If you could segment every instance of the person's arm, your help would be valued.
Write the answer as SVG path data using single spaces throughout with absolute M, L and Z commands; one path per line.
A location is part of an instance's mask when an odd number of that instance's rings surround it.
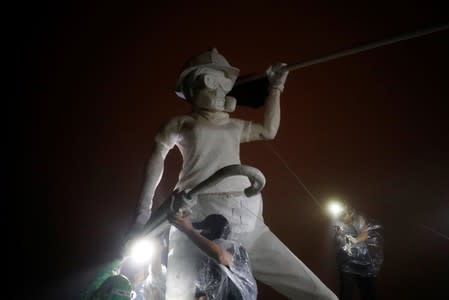
M 358 243 L 366 241 L 368 238 L 368 233 L 367 231 L 363 231 L 355 238 L 355 242 Z
M 365 218 L 360 215 L 358 215 L 356 220 L 358 225 L 357 228 L 357 229 L 360 233 L 358 235 L 355 239 L 356 243 L 358 243 L 366 241 L 368 238 L 369 237 L 367 229 L 368 229 Z
M 169 221 L 181 231 L 198 247 L 208 255 L 223 265 L 228 266 L 232 263 L 233 259 L 232 255 L 217 244 L 215 242 L 211 241 L 203 236 L 194 229 L 190 221 L 190 219 L 187 215 L 183 216 L 177 214 L 173 214 L 169 216 Z
M 337 245 L 341 248 L 345 246 L 347 242 L 346 239 L 345 235 L 342 229 L 338 226 L 336 226 L 335 229 L 335 238 Z M 355 244 L 366 241 L 368 238 L 368 232 L 366 231 L 362 231 L 355 237 L 351 236 L 347 237 L 351 242 L 351 243 Z
M 267 75 L 270 83 L 268 95 L 265 102 L 265 110 L 263 123 L 252 123 L 249 127 L 244 129 L 250 132 L 243 132 L 242 137 L 242 142 L 245 142 L 259 140 L 270 140 L 274 139 L 278 131 L 280 124 L 280 95 L 283 91 L 285 82 L 289 71 L 281 71 L 280 68 L 286 64 L 279 64 L 271 67 L 267 70 Z

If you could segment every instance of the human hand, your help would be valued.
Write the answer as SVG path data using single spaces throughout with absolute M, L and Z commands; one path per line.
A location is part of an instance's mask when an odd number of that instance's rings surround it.
M 357 239 L 357 242 L 362 242 L 368 239 L 368 231 L 364 231 L 362 232 L 358 235 L 356 239 Z
M 284 89 L 284 85 L 288 75 L 289 71 L 284 69 L 287 65 L 288 64 L 282 63 L 277 63 L 275 64 L 270 66 L 266 71 L 267 76 L 270 84 L 270 89 L 277 89 L 281 91 L 281 93 Z
M 337 235 L 342 235 L 343 233 L 343 231 L 341 227 L 337 225 L 334 226 L 335 232 Z

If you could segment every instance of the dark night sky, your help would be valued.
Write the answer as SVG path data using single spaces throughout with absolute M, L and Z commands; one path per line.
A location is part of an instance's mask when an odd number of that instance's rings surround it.
M 38 270 L 38 277 L 27 278 L 25 292 L 36 297 L 34 287 L 59 290 L 75 284 L 75 278 L 113 258 L 131 221 L 142 181 L 143 167 L 152 145 L 152 138 L 162 122 L 175 115 L 189 112 L 190 106 L 175 97 L 174 88 L 177 75 L 186 58 L 215 46 L 244 74 L 263 71 L 269 64 L 280 61 L 292 63 L 314 58 L 363 43 L 449 22 L 449 14 L 437 1 L 367 2 L 343 6 L 341 2 L 313 7 L 297 1 L 240 1 L 246 4 L 221 1 L 168 1 L 142 5 L 117 2 L 46 1 L 14 8 L 15 21 L 11 28 L 15 55 L 15 99 L 9 113 L 19 160 L 14 164 L 19 186 L 15 186 L 17 208 L 10 214 L 29 269 Z M 338 280 L 327 218 L 272 151 L 276 150 L 319 201 L 335 195 L 346 199 L 359 209 L 385 226 L 385 264 L 378 279 L 379 291 L 383 299 L 434 299 L 446 292 L 449 281 L 449 241 L 427 228 L 449 235 L 449 151 L 448 108 L 449 32 L 445 31 L 307 68 L 290 74 L 282 98 L 281 128 L 275 141 L 241 145 L 242 162 L 257 167 L 265 174 L 268 183 L 263 193 L 266 223 L 334 292 L 338 292 Z M 166 174 L 156 195 L 157 205 L 170 194 L 180 167 L 180 154 L 173 150 L 166 161 Z M 261 120 L 264 111 L 241 107 L 234 115 L 242 118 Z M 260 299 L 285 299 L 268 288 L 260 285 Z

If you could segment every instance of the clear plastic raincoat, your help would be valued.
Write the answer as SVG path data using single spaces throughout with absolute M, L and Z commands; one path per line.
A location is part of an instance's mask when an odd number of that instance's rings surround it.
M 199 261 L 199 269 L 197 279 L 195 283 L 196 289 L 196 296 L 206 296 L 208 300 L 225 300 L 229 299 L 238 300 L 257 300 L 257 284 L 251 272 L 249 257 L 243 246 L 236 242 L 229 240 L 219 239 L 213 241 L 227 251 L 233 256 L 233 261 L 228 267 L 221 264 L 205 254 Z
M 383 253 L 383 238 L 379 230 L 382 228 L 381 225 L 360 215 L 354 214 L 352 222 L 348 224 L 341 222 L 337 223 L 336 240 L 338 248 L 337 253 L 337 263 L 340 271 L 354 274 L 366 277 L 371 276 L 376 276 L 380 270 L 384 258 Z M 362 231 L 368 231 L 368 239 L 362 242 L 357 243 L 356 238 Z

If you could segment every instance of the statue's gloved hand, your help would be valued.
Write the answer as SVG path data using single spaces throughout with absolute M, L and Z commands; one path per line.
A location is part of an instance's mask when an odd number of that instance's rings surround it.
M 195 203 L 194 199 L 193 199 L 187 195 L 187 193 L 183 191 L 179 192 L 180 191 L 175 190 L 171 197 L 170 202 L 171 200 L 171 204 L 170 208 L 172 213 L 184 213 L 191 214 L 191 209 Z
M 282 69 L 288 65 L 284 63 L 277 63 L 275 64 L 270 66 L 266 71 L 267 77 L 269 81 L 270 87 L 270 89 L 278 89 L 282 92 L 284 89 L 285 82 L 287 78 L 289 72 L 290 71 Z

